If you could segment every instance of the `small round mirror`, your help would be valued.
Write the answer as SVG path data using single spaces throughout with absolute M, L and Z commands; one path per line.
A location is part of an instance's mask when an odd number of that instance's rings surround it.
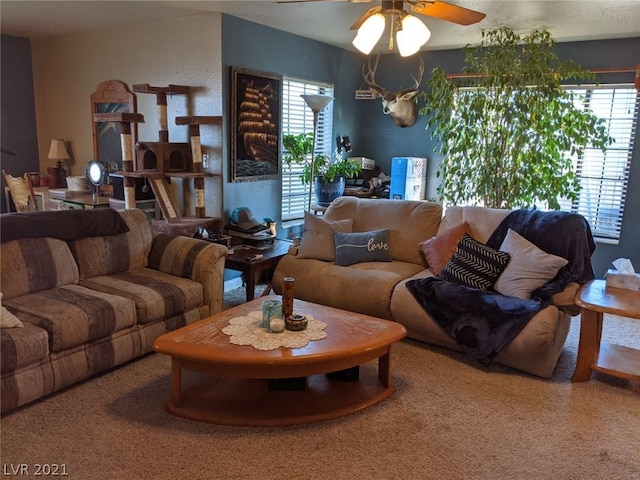
M 106 168 L 102 162 L 93 161 L 88 164 L 86 171 L 86 175 L 89 180 L 93 185 L 98 186 L 104 182 L 106 178 Z

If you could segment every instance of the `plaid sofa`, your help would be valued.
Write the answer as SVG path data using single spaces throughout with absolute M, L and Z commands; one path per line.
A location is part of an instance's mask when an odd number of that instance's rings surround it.
M 99 210 L 19 213 L 1 215 L 2 243 L 0 247 L 1 271 L 0 284 L 3 305 L 23 322 L 24 328 L 2 328 L 1 333 L 1 409 L 3 413 L 151 351 L 154 339 L 160 335 L 206 317 L 222 310 L 223 278 L 226 250 L 223 246 L 187 237 L 153 233 L 150 217 L 143 211 L 135 209 L 122 211 Z

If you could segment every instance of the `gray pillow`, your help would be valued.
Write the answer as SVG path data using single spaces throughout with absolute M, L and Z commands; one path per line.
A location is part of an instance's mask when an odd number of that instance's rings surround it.
M 345 266 L 363 262 L 368 262 L 377 261 L 388 262 L 392 261 L 389 243 L 389 229 L 383 229 L 364 232 L 344 233 L 334 232 L 335 248 L 335 264 Z
M 334 262 L 335 256 L 334 231 L 345 232 L 352 232 L 353 219 L 349 219 L 329 221 L 305 211 L 302 241 L 298 249 L 297 257 L 302 258 L 315 259 Z
M 455 253 L 438 277 L 450 282 L 482 290 L 491 290 L 499 276 L 504 270 L 509 260 L 509 254 L 494 249 L 474 239 L 465 233 L 459 242 Z
M 568 260 L 545 252 L 527 240 L 512 229 L 509 229 L 499 250 L 509 253 L 511 258 L 506 268 L 497 281 L 494 287 L 496 291 L 504 295 L 525 299 L 531 298 L 531 293 L 555 278 L 559 270 L 568 263 Z

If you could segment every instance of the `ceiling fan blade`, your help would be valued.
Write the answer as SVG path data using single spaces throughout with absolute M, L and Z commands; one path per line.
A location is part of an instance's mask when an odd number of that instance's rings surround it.
M 357 20 L 350 28 L 351 30 L 355 30 L 359 29 L 362 24 L 370 17 L 373 15 L 382 11 L 382 7 L 381 6 L 377 6 L 370 9 Z
M 462 25 L 470 25 L 478 22 L 485 18 L 486 14 L 438 0 L 432 1 L 419 1 L 411 5 L 413 11 L 417 13 L 448 21 Z
M 291 3 L 304 3 L 325 2 L 338 2 L 361 3 L 368 3 L 374 0 L 276 0 L 275 4 L 276 3 L 282 4 Z

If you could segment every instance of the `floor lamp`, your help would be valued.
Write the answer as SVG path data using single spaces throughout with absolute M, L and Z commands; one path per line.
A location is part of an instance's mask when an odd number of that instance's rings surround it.
M 318 122 L 319 114 L 333 99 L 333 97 L 322 95 L 315 94 L 311 95 L 301 95 L 307 105 L 313 111 L 313 127 L 312 146 L 311 159 L 310 172 L 309 193 L 307 211 L 311 211 L 312 195 L 314 180 L 315 153 L 316 141 L 316 131 Z

